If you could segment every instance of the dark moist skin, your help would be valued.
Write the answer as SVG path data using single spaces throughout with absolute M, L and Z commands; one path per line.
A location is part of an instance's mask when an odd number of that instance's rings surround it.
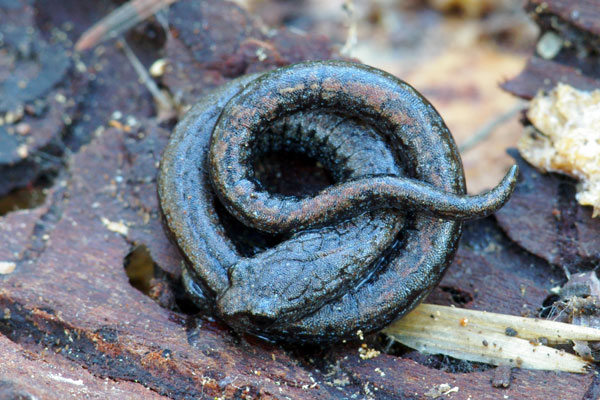
M 412 309 L 438 283 L 454 255 L 461 233 L 461 220 L 489 215 L 506 203 L 514 188 L 517 172 L 515 165 L 496 188 L 480 196 L 466 196 L 463 168 L 452 136 L 434 107 L 413 88 L 387 73 L 359 64 L 337 61 L 322 61 L 297 64 L 260 75 L 245 75 L 204 96 L 177 126 L 164 155 L 159 176 L 159 197 L 166 225 L 186 259 L 183 277 L 187 292 L 199 306 L 218 315 L 233 328 L 271 339 L 295 342 L 328 342 L 354 337 L 359 329 L 366 333 L 377 330 Z M 252 167 L 266 154 L 283 151 L 303 153 L 319 161 L 330 171 L 335 183 L 312 196 L 296 197 L 266 191 Z

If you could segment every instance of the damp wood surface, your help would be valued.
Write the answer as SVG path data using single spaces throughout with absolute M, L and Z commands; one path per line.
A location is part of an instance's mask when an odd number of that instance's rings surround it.
M 0 358 L 0 399 L 21 396 L 44 399 L 73 398 L 165 399 L 224 398 L 322 399 L 327 398 L 420 399 L 424 398 L 475 399 L 597 399 L 600 383 L 592 371 L 586 375 L 513 369 L 508 387 L 492 384 L 497 378 L 496 369 L 482 364 L 454 361 L 389 345 L 384 335 L 373 335 L 325 348 L 277 345 L 235 333 L 209 317 L 190 313 L 180 295 L 180 255 L 162 231 L 156 193 L 156 169 L 176 117 L 161 115 L 148 89 L 139 83 L 136 71 L 118 43 L 110 40 L 87 52 L 75 55 L 71 48 L 84 31 L 117 6 L 119 2 L 69 0 L 58 2 L 0 0 L 3 40 L 0 62 L 0 112 L 4 121 L 0 129 L 0 194 L 11 196 L 17 190 L 43 194 L 27 208 L 0 215 Z M 575 203 L 575 181 L 552 174 L 540 174 L 512 152 L 523 173 L 512 201 L 494 217 L 466 224 L 458 254 L 439 286 L 430 295 L 426 302 L 521 316 L 538 317 L 554 288 L 566 281 L 563 264 L 572 272 L 589 270 L 600 262 L 600 220 L 590 218 L 591 210 Z M 204 92 L 238 76 L 308 59 L 344 58 L 329 38 L 284 28 L 267 29 L 265 23 L 236 4 L 214 0 L 200 2 L 180 0 L 154 18 L 131 29 L 124 38 L 146 69 L 160 58 L 168 63 L 157 80 L 182 110 Z M 587 86 L 600 78 L 568 49 L 549 61 L 534 55 L 521 75 L 505 83 L 505 88 L 522 97 L 531 97 L 550 80 L 577 79 Z M 599 13 L 592 0 L 553 0 L 536 19 L 543 32 L 553 14 L 587 43 L 598 39 L 597 19 L 572 21 L 576 9 Z M 146 294 L 132 285 L 124 267 L 141 254 L 152 263 L 155 278 L 137 287 L 146 288 Z M 527 5 L 535 13 L 536 0 Z

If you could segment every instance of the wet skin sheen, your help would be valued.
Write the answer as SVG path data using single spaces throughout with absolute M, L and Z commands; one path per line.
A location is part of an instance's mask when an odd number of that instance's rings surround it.
M 413 308 L 438 283 L 454 255 L 461 234 L 461 220 L 486 216 L 500 208 L 513 192 L 517 171 L 514 166 L 496 188 L 480 196 L 466 196 L 462 164 L 451 134 L 431 104 L 407 84 L 390 75 L 363 65 L 337 61 L 300 63 L 261 75 L 243 76 L 204 96 L 177 126 L 164 155 L 159 176 L 159 198 L 167 227 L 186 260 L 183 276 L 187 292 L 198 306 L 217 315 L 233 328 L 276 340 L 326 342 L 353 337 L 359 329 L 365 332 L 376 331 Z M 320 161 L 331 173 L 335 183 L 314 195 L 297 197 L 268 192 L 252 169 L 260 158 L 272 152 L 300 152 Z

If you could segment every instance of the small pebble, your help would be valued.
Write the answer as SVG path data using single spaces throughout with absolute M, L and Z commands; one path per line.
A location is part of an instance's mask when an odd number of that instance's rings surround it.
M 22 122 L 22 123 L 17 124 L 15 128 L 17 133 L 21 135 L 28 135 L 31 131 L 31 126 L 27 123 Z
M 505 334 L 512 337 L 517 335 L 518 333 L 515 329 L 511 327 L 507 327 L 505 330 Z
M 165 71 L 167 65 L 167 61 L 164 59 L 157 59 L 151 66 L 149 70 L 150 75 L 153 77 L 159 77 L 163 75 Z
M 537 53 L 543 58 L 548 60 L 552 59 L 559 53 L 563 46 L 563 40 L 559 35 L 552 31 L 548 31 L 543 34 L 539 40 L 536 47 Z
M 4 275 L 12 273 L 15 269 L 16 267 L 16 263 L 12 262 L 2 261 L 0 261 L 0 275 Z

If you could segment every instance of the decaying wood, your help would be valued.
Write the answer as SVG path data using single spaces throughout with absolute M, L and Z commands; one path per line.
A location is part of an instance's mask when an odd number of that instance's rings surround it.
M 548 32 L 555 33 L 562 43 L 560 51 L 550 59 L 544 59 L 537 53 L 532 56 L 524 70 L 520 75 L 502 85 L 504 89 L 520 97 L 530 99 L 540 90 L 548 90 L 554 88 L 558 82 L 566 83 L 583 90 L 590 90 L 600 88 L 600 72 L 597 67 L 599 54 L 598 50 L 600 43 L 600 8 L 595 0 L 580 0 L 576 1 L 556 0 L 549 1 L 541 0 L 529 0 L 526 7 L 532 17 L 540 27 L 542 35 Z
M 162 284 L 155 286 L 155 298 L 178 298 L 181 257 L 162 231 L 156 198 L 155 171 L 174 121 L 158 122 L 153 101 L 126 57 L 114 42 L 107 42 L 88 53 L 72 54 L 73 43 L 95 22 L 114 8 L 118 2 L 66 0 L 59 2 L 34 2 L 7 0 L 0 2 L 1 30 L 13 23 L 30 26 L 38 39 L 57 46 L 67 58 L 69 67 L 53 87 L 35 96 L 50 105 L 24 117 L 51 129 L 55 176 L 42 206 L 0 216 L 0 262 L 17 264 L 13 271 L 0 275 L 0 360 L 0 397 L 26 393 L 39 398 L 89 397 L 142 398 L 423 398 L 439 392 L 452 399 L 551 398 L 584 399 L 598 391 L 595 376 L 515 369 L 509 388 L 493 388 L 494 369 L 479 368 L 469 373 L 455 364 L 401 349 L 377 355 L 385 346 L 376 335 L 324 349 L 286 347 L 235 334 L 210 316 L 187 313 L 169 301 L 156 302 L 130 285 L 123 265 L 135 247 L 146 246 L 155 264 L 155 273 Z M 536 316 L 553 287 L 565 280 L 562 268 L 555 266 L 568 259 L 581 270 L 599 259 L 596 243 L 599 223 L 586 220 L 587 210 L 576 208 L 572 180 L 550 178 L 548 192 L 539 192 L 536 183 L 547 178 L 532 170 L 524 174 L 519 191 L 498 221 L 490 218 L 467 225 L 457 257 L 443 281 L 430 295 L 428 302 L 517 315 Z M 159 82 L 183 108 L 207 90 L 241 74 L 308 59 L 337 58 L 326 38 L 306 36 L 283 29 L 268 33 L 260 23 L 234 4 L 215 0 L 178 1 L 168 9 L 169 31 L 151 20 L 130 31 L 127 41 L 145 66 L 162 57 L 167 63 Z M 0 188 L 2 193 L 32 183 L 49 168 L 41 168 L 36 154 L 46 146 L 30 147 L 17 162 L 3 153 L 10 133 L 0 132 Z M 541 247 L 526 238 L 539 238 L 540 220 L 547 235 L 568 238 L 580 244 L 573 249 Z M 525 203 L 542 205 L 532 213 Z M 2 129 L 16 128 L 18 121 L 3 125 Z M 559 192 L 557 204 L 546 198 Z M 32 129 L 32 139 L 43 134 Z M 556 220 L 555 205 L 563 219 Z
M 532 56 L 523 72 L 517 77 L 502 84 L 504 89 L 520 97 L 527 99 L 533 98 L 539 90 L 548 91 L 552 89 L 560 82 L 567 83 L 576 88 L 583 90 L 590 90 L 600 88 L 600 79 L 588 76 L 583 74 L 575 67 L 563 64 L 550 60 L 546 60 L 536 56 Z

